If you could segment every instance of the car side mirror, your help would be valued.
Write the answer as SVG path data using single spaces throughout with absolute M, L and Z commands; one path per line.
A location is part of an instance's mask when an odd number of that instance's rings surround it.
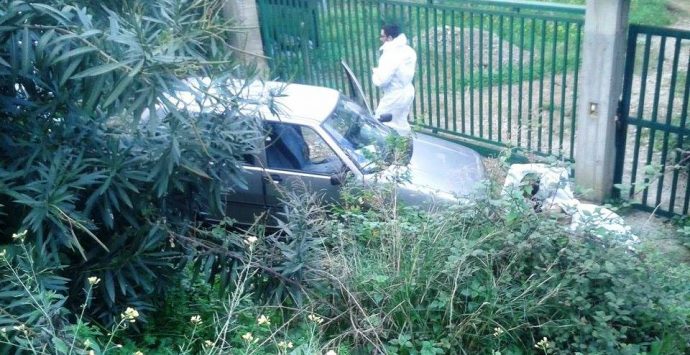
M 381 114 L 378 119 L 379 122 L 383 123 L 387 122 L 391 122 L 393 118 L 392 114 L 390 113 L 384 113 L 386 114 Z

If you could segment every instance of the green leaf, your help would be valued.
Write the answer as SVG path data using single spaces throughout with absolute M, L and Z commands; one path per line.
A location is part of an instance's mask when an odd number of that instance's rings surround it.
M 65 354 L 69 353 L 67 344 L 61 339 L 55 336 L 52 338 L 52 342 L 55 348 L 56 353 L 61 354 Z
M 107 107 L 111 105 L 126 89 L 128 89 L 133 80 L 132 76 L 127 75 L 123 77 L 117 85 L 109 95 L 103 104 L 103 107 Z
M 23 31 L 22 44 L 21 43 L 22 49 L 22 61 L 21 70 L 24 75 L 27 75 L 30 71 L 31 67 L 31 63 L 30 50 L 31 46 L 28 27 L 24 27 Z
M 92 67 L 74 75 L 71 79 L 79 79 L 87 77 L 95 76 L 99 76 L 108 73 L 112 72 L 127 65 L 127 63 L 121 62 L 114 63 L 110 63 Z
M 60 86 L 64 85 L 71 76 L 82 62 L 82 58 L 76 58 L 74 61 L 70 62 L 70 63 L 66 69 L 61 73 L 61 77 L 59 83 Z
M 66 60 L 75 56 L 78 56 L 96 51 L 96 49 L 91 47 L 81 47 L 66 52 L 61 55 L 53 60 L 53 61 L 48 64 L 53 65 L 54 65 L 62 61 Z

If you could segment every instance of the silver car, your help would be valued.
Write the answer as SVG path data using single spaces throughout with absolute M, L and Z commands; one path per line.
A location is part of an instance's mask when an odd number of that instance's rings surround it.
M 249 96 L 280 88 L 281 96 L 273 99 L 274 106 L 281 109 L 277 116 L 267 107 L 261 108 L 266 137 L 258 154 L 245 163 L 243 172 L 248 188 L 228 193 L 229 215 L 242 223 L 252 223 L 256 217 L 280 210 L 282 189 L 298 188 L 324 195 L 325 199 L 338 203 L 344 174 L 363 184 L 376 183 L 405 169 L 407 178 L 398 183 L 398 199 L 406 204 L 419 205 L 435 200 L 453 201 L 471 195 L 485 178 L 485 171 L 481 156 L 472 149 L 421 133 L 414 133 L 411 138 L 412 148 L 407 150 L 403 166 L 378 158 L 396 132 L 377 120 L 359 104 L 335 90 L 323 87 L 273 82 L 258 83 L 248 86 Z

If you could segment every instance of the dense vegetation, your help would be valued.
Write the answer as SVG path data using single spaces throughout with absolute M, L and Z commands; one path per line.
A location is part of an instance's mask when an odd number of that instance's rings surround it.
M 36 3 L 25 1 L 4 1 L 0 7 L 0 226 L 0 244 L 13 243 L 13 235 L 25 230 L 26 253 L 20 253 L 16 247 L 2 248 L 8 259 L 23 257 L 36 271 L 31 280 L 48 295 L 29 305 L 21 295 L 37 290 L 10 278 L 3 269 L 0 279 L 0 326 L 37 326 L 36 343 L 47 334 L 69 332 L 64 323 L 69 321 L 68 309 L 104 325 L 117 324 L 116 317 L 129 307 L 136 307 L 144 319 L 173 283 L 178 282 L 184 265 L 199 255 L 198 248 L 176 238 L 193 235 L 199 213 L 223 215 L 220 190 L 242 187 L 237 175 L 239 157 L 253 149 L 254 139 L 260 136 L 255 115 L 248 111 L 236 93 L 212 93 L 202 88 L 196 91 L 201 114 L 191 114 L 170 99 L 189 85 L 181 79 L 203 75 L 217 81 L 252 75 L 250 69 L 238 67 L 232 57 L 232 47 L 227 41 L 235 28 L 221 15 L 222 1 L 192 0 L 132 1 L 71 1 L 55 0 Z M 82 310 L 83 294 L 93 276 L 103 281 L 90 295 L 89 306 Z M 37 314 L 31 312 L 33 306 L 58 299 L 60 305 Z M 164 109 L 167 115 L 149 114 Z M 206 109 L 212 101 L 214 110 Z
M 213 102 L 213 108 L 194 115 L 170 100 L 179 91 L 188 89 L 187 77 L 206 76 L 215 81 L 252 77 L 252 70 L 233 61 L 232 24 L 220 16 L 221 0 L 50 1 L 38 3 L 15 1 L 0 4 L 0 292 L 0 353 L 20 350 L 32 353 L 325 353 L 503 353 L 682 353 L 688 350 L 690 327 L 690 268 L 683 264 L 673 265 L 656 256 L 583 233 L 569 233 L 558 219 L 539 214 L 520 196 L 488 196 L 469 206 L 460 204 L 433 211 L 391 204 L 396 187 L 364 188 L 355 185 L 343 192 L 344 205 L 328 210 L 319 205 L 317 196 L 286 192 L 286 225 L 277 234 L 266 233 L 260 225 L 242 234 L 228 226 L 233 222 L 225 218 L 221 190 L 242 187 L 239 162 L 261 136 L 255 116 L 238 93 L 197 90 L 197 107 Z M 220 218 L 219 224 L 203 223 L 201 215 Z

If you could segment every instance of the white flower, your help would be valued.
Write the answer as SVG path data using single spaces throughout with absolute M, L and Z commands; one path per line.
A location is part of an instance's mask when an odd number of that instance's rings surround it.
M 254 339 L 254 338 L 251 332 L 248 332 L 243 335 L 242 334 L 242 339 L 243 339 L 248 342 L 252 342 Z
M 93 286 L 98 284 L 101 280 L 101 279 L 95 276 L 92 276 L 87 279 L 89 284 Z
M 308 317 L 309 320 L 315 323 L 320 324 L 323 322 L 323 318 L 319 316 L 312 314 L 311 313 Z
M 248 236 L 244 241 L 244 243 L 250 246 L 252 246 L 258 239 L 257 237 L 253 236 Z
M 95 351 L 93 350 L 89 350 L 87 354 L 90 355 L 95 355 Z
M 209 340 L 205 340 L 203 345 L 206 347 L 212 347 L 214 343 L 212 342 L 214 341 Z
M 84 346 L 85 348 L 89 348 L 91 345 L 91 343 L 89 339 L 86 339 L 84 342 Z
M 496 337 L 497 337 L 503 334 L 504 332 L 504 330 L 503 329 L 499 327 L 496 327 L 495 326 L 493 335 Z
M 293 344 L 292 342 L 280 341 L 277 345 L 279 348 L 285 350 L 285 349 L 289 349 L 293 348 Z
M 270 319 L 266 316 L 262 314 L 261 316 L 257 318 L 257 323 L 260 325 L 269 325 L 271 324 Z
M 0 250 L 0 257 L 4 258 L 6 256 L 7 252 L 4 248 L 1 252 Z
M 144 353 L 140 351 L 136 351 L 136 352 L 132 354 L 134 355 L 144 355 Z
M 27 233 L 27 230 L 25 230 L 19 233 L 13 233 L 12 235 L 12 239 L 17 240 L 23 240 Z
M 131 324 L 135 322 L 137 317 L 139 317 L 139 312 L 135 309 L 131 307 L 128 307 L 125 311 L 125 312 L 121 314 L 121 316 L 124 320 L 128 320 Z
M 202 320 L 200 315 L 195 315 L 191 317 L 190 320 L 191 323 L 197 325 L 202 323 Z
M 333 350 L 329 350 L 325 355 L 337 355 L 337 352 Z
M 544 350 L 545 352 L 546 350 L 546 349 L 550 347 L 550 344 L 547 337 L 543 337 L 541 341 L 534 345 L 535 348 Z

